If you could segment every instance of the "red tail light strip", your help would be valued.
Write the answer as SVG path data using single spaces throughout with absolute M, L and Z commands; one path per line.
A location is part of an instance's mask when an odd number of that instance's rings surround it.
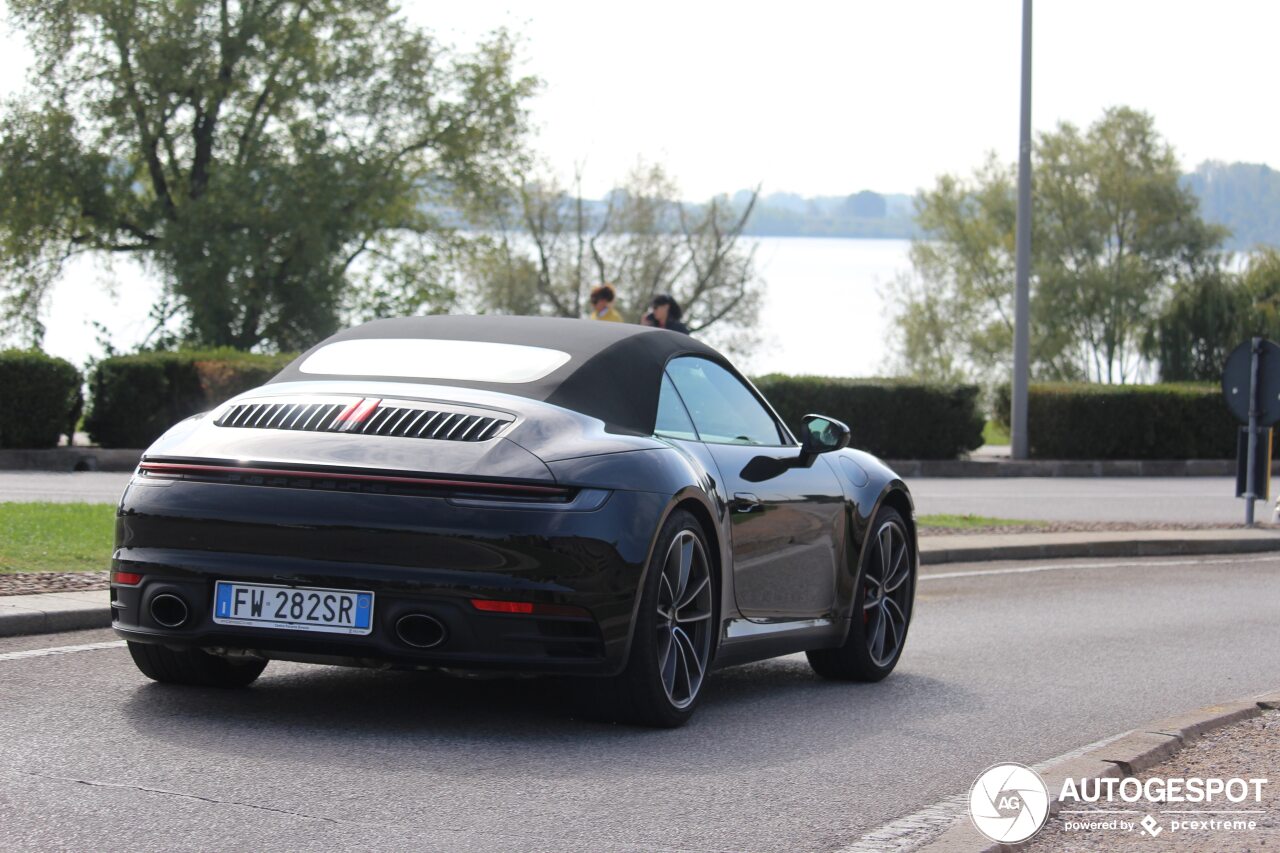
M 478 491 L 499 491 L 509 493 L 554 496 L 563 496 L 570 493 L 566 488 L 511 483 L 489 482 L 353 473 L 339 473 L 268 468 L 179 463 L 144 462 L 139 465 L 139 470 L 148 473 L 181 475 L 186 474 L 237 474 L 322 480 L 330 479 L 384 483 L 433 488 L 471 489 Z
M 140 583 L 143 576 L 139 573 L 113 570 L 110 575 L 110 582 L 114 584 L 123 585 L 136 585 Z

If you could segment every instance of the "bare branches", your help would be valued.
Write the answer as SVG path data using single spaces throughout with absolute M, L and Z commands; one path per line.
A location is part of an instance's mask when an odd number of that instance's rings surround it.
M 558 199 L 548 199 L 545 194 L 531 192 L 527 185 L 521 184 L 520 195 L 527 230 L 533 240 L 537 253 L 539 273 L 536 280 L 539 292 L 550 302 L 560 316 L 574 316 L 576 312 L 571 312 L 553 284 L 552 258 L 562 230 L 554 207 Z
M 561 189 L 552 181 L 522 183 L 514 194 L 523 230 L 509 235 L 500 209 L 491 222 L 500 233 L 501 257 L 486 254 L 467 272 L 481 298 L 480 309 L 518 310 L 578 317 L 584 290 L 592 283 L 610 283 L 618 296 L 616 306 L 629 321 L 639 321 L 656 293 L 668 293 L 682 305 L 687 324 L 696 331 L 726 329 L 737 343 L 748 343 L 757 311 L 761 284 L 754 268 L 754 249 L 739 242 L 755 201 L 755 194 L 742 208 L 731 208 L 723 198 L 700 206 L 679 201 L 674 185 L 659 167 L 639 167 L 625 185 L 596 202 L 582 195 L 582 168 L 576 169 L 572 194 Z M 521 279 L 522 254 L 511 247 L 527 246 L 529 276 Z M 522 280 L 528 282 L 523 297 L 517 292 Z
M 142 98 L 139 94 L 131 57 L 130 39 L 132 35 L 125 27 L 125 21 L 115 20 L 113 38 L 118 55 L 120 73 L 125 93 L 137 130 L 141 151 L 144 157 L 153 189 L 165 215 L 172 219 L 176 214 L 176 209 L 168 187 L 168 182 L 159 158 L 159 138 L 151 127 Z

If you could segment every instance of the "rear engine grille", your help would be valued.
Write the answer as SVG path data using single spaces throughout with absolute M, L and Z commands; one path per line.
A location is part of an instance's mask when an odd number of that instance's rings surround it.
M 366 399 L 354 402 L 277 402 L 243 403 L 231 407 L 216 421 L 216 425 L 224 427 L 355 433 L 372 435 L 473 442 L 484 441 L 494 437 L 512 421 L 509 417 L 399 405 L 382 405 L 381 401 Z

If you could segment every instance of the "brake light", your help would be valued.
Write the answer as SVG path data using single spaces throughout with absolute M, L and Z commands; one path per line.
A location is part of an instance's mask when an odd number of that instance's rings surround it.
M 143 577 L 141 573 L 112 570 L 111 575 L 110 582 L 114 584 L 125 585 L 136 585 L 140 583 Z

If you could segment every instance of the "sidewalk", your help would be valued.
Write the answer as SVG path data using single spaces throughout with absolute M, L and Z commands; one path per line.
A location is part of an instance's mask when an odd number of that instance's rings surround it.
M 1261 792 L 1262 800 L 1233 804 L 1217 813 L 1177 803 L 1150 803 L 1123 816 L 1140 827 L 1139 819 L 1149 815 L 1151 829 L 1126 832 L 1086 829 L 1094 821 L 1105 822 L 1116 815 L 1086 808 L 1074 814 L 1057 814 L 1025 848 L 1031 851 L 1051 851 L 1068 849 L 1082 853 L 1122 853 L 1137 844 L 1148 845 L 1152 851 L 1176 849 L 1185 853 L 1214 853 L 1227 849 L 1246 850 L 1275 849 L 1280 843 L 1280 784 L 1273 777 Z M 1189 778 L 1246 779 L 1273 776 L 1280 759 L 1280 711 L 1269 710 L 1280 704 L 1280 696 L 1257 702 L 1262 712 L 1185 740 L 1182 752 L 1133 776 L 1143 783 L 1150 779 Z
M 927 853 L 998 853 L 1009 850 L 1050 851 L 1063 850 L 1104 853 L 1131 850 L 1140 845 L 1154 851 L 1171 849 L 1209 853 L 1231 849 L 1246 850 L 1271 849 L 1280 837 L 1280 785 L 1266 784 L 1261 801 L 1202 804 L 1186 798 L 1167 800 L 1141 798 L 1133 802 L 1104 802 L 1058 801 L 1065 780 L 1136 779 L 1140 786 L 1151 779 L 1250 779 L 1267 776 L 1280 756 L 1280 690 L 1270 693 L 1183 712 L 1120 734 L 1098 746 L 1036 767 L 1050 794 L 1049 818 L 1036 836 L 1021 844 L 997 845 L 978 833 L 962 805 L 955 806 L 956 815 L 949 828 L 917 849 Z M 1222 827 L 1227 822 L 1247 825 Z M 1118 817 L 1129 826 L 1119 826 Z
M 921 565 L 1006 560 L 1037 560 L 1100 557 L 1149 557 L 1183 555 L 1238 554 L 1280 551 L 1280 533 L 1270 530 L 1229 529 L 1225 530 L 1178 530 L 923 536 L 920 540 Z M 110 627 L 110 611 L 107 592 L 103 590 L 0 596 L 0 637 Z

